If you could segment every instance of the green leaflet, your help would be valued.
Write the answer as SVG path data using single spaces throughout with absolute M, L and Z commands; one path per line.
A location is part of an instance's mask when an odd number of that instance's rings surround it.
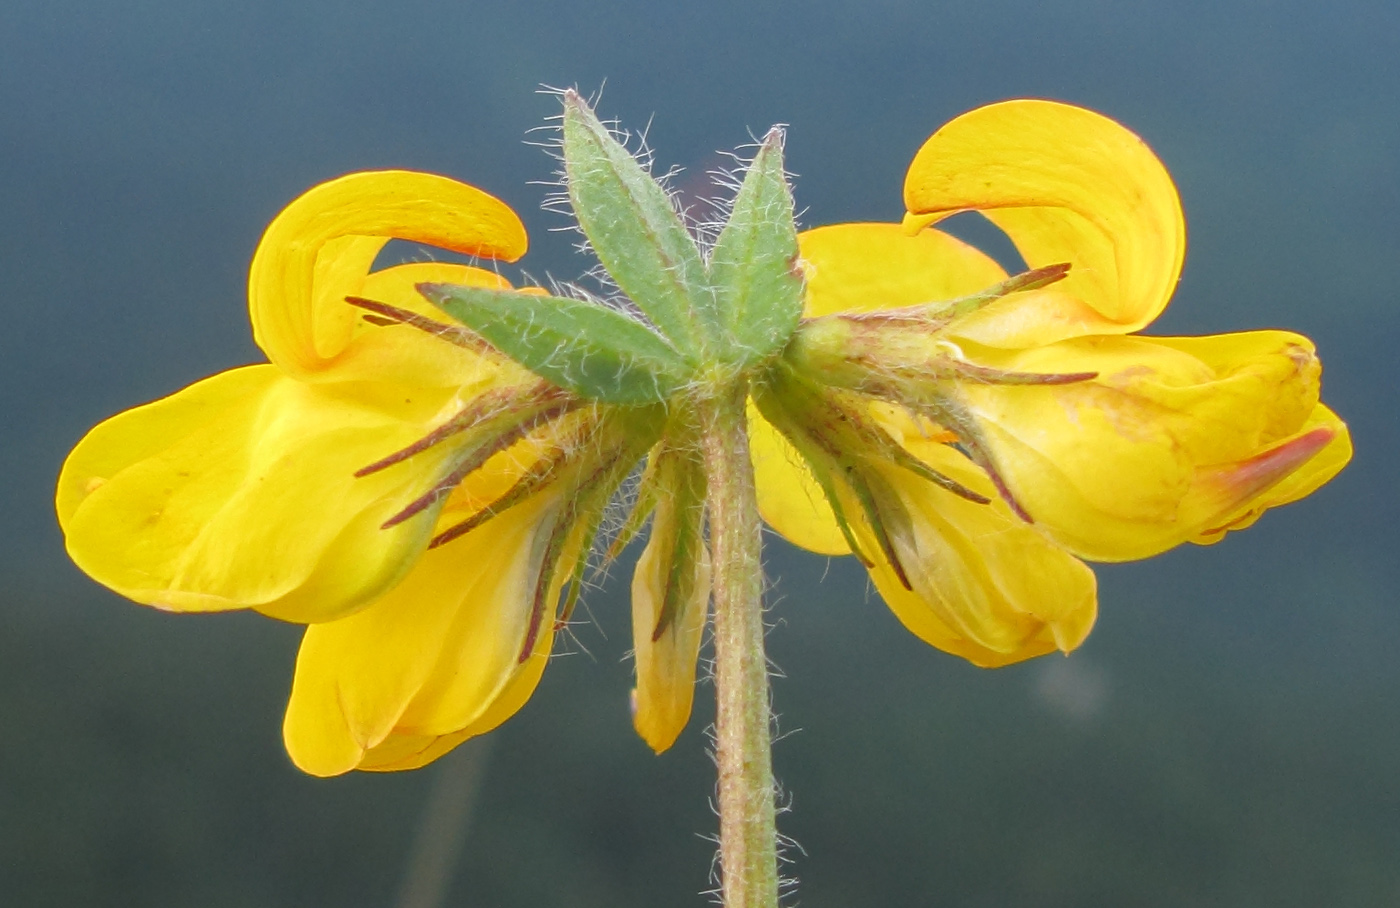
M 686 357 L 695 358 L 719 332 L 714 299 L 697 246 L 672 206 L 669 197 L 624 147 L 614 140 L 580 96 L 571 91 L 564 95 L 564 159 L 569 196 L 580 226 L 607 272 L 645 315 Z
M 589 399 L 627 405 L 662 402 L 691 380 L 692 369 L 670 344 L 640 322 L 620 312 L 595 303 L 573 299 L 446 284 L 423 283 L 418 288 L 424 296 L 515 361 L 546 380 Z
M 803 280 L 798 269 L 798 247 L 792 199 L 783 170 L 782 131 L 775 127 L 767 134 L 735 198 L 731 217 L 720 235 L 711 256 L 710 275 L 722 319 L 731 341 L 725 357 L 740 366 L 757 362 L 782 349 L 795 332 L 802 313 Z

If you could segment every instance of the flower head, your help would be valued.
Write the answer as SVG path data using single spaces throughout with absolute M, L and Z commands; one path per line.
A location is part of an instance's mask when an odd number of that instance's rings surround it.
M 1185 541 L 1208 542 L 1325 483 L 1350 457 L 1345 426 L 1318 401 L 1319 367 L 1308 340 L 1279 330 L 1196 339 L 1135 336 L 1165 307 L 1183 261 L 1184 229 L 1174 187 L 1156 158 L 1127 130 L 1093 113 L 1051 102 L 1009 102 L 968 113 L 935 134 L 915 158 L 906 183 L 904 224 L 845 224 L 796 234 L 778 130 L 761 144 L 714 244 L 700 248 L 663 191 L 569 92 L 564 123 L 567 189 L 582 230 L 625 298 L 621 304 L 512 287 L 493 270 L 439 262 L 373 267 L 387 240 L 405 239 L 496 262 L 515 262 L 527 249 L 520 220 L 495 197 L 443 177 L 400 171 L 353 174 L 309 190 L 272 221 L 251 264 L 249 302 L 255 338 L 271 362 L 225 372 L 96 426 L 73 450 L 58 481 L 57 507 L 72 559 L 94 578 L 134 600 L 177 612 L 247 608 L 307 626 L 283 728 L 296 764 L 315 774 L 417 767 L 507 719 L 527 701 L 578 594 L 606 507 L 633 468 L 644 463 L 632 512 L 613 551 L 651 523 L 632 584 L 637 730 L 659 752 L 687 723 L 710 594 L 705 468 L 697 449 L 696 401 L 737 381 L 751 392 L 750 429 L 763 516 L 794 543 L 819 552 L 857 554 L 896 615 L 923 640 L 985 666 L 1078 646 L 1095 620 L 1094 574 L 1080 561 L 1142 558 Z M 943 215 L 978 209 L 1013 239 L 1031 270 L 1010 277 L 987 256 L 930 226 Z
M 607 499 L 655 438 L 655 412 L 644 406 L 610 410 L 566 392 L 519 366 L 428 304 L 415 286 L 432 281 L 497 290 L 510 286 L 493 271 L 447 263 L 417 263 L 372 270 L 374 259 L 389 238 L 407 239 L 485 258 L 517 260 L 527 248 L 523 227 L 506 205 L 472 187 L 427 174 L 391 171 L 356 174 L 318 186 L 292 203 L 269 227 L 250 268 L 249 299 L 255 337 L 272 362 L 218 374 L 160 401 L 121 414 L 96 427 L 72 452 L 59 479 L 58 509 L 72 558 L 87 572 L 129 598 L 175 612 L 248 608 L 307 626 L 285 723 L 286 744 L 297 765 L 317 774 L 417 766 L 508 717 L 526 701 L 541 675 L 555 628 L 554 603 L 569 580 L 576 585 Z
M 1111 561 L 1145 558 L 1187 541 L 1209 543 L 1254 521 L 1266 509 L 1305 496 L 1335 474 L 1351 456 L 1346 426 L 1319 401 L 1320 366 L 1308 339 L 1279 330 L 1187 339 L 1135 335 L 1166 307 L 1183 263 L 1186 230 L 1175 188 L 1161 163 L 1138 138 L 1111 120 L 1079 108 L 1047 101 L 1011 101 L 974 110 L 937 131 L 917 154 L 906 179 L 904 224 L 847 224 L 813 230 L 800 237 L 808 269 L 804 321 L 758 405 L 776 433 L 755 419 L 755 436 L 768 454 L 758 462 L 761 506 L 768 521 L 800 545 L 831 553 L 854 551 L 869 565 L 879 591 L 905 624 L 926 641 L 985 666 L 1078 646 L 1095 621 L 1094 578 L 1078 558 Z M 1008 235 L 1031 270 L 1011 278 L 990 257 L 930 225 L 961 211 L 979 211 Z

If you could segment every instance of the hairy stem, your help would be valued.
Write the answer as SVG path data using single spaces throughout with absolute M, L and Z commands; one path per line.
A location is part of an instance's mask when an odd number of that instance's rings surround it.
M 714 595 L 715 677 L 717 701 L 716 725 L 723 904 L 726 908 L 777 908 L 778 894 L 774 790 L 771 757 L 769 697 L 762 610 L 761 535 L 745 415 L 746 387 L 740 383 L 708 398 L 701 409 Z

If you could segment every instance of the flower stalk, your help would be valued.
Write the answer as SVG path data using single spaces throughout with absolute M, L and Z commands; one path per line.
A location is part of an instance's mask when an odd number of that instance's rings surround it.
M 747 382 L 741 382 L 710 396 L 700 409 L 708 490 L 708 512 L 713 578 L 716 705 L 716 741 L 723 903 L 726 908 L 776 908 L 778 891 L 774 787 L 771 756 L 769 695 L 762 609 L 761 529 L 746 424 Z

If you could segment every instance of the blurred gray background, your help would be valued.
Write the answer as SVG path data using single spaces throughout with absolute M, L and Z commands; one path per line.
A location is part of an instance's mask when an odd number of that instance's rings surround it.
M 660 164 L 704 169 L 714 154 L 783 121 L 805 225 L 899 217 L 902 172 L 924 137 L 950 117 L 982 103 L 1025 94 L 1073 101 L 1111 115 L 1144 136 L 1176 176 L 1187 213 L 1191 248 L 1179 294 L 1156 333 L 1201 333 L 1284 325 L 1315 337 L 1326 365 L 1325 397 L 1352 425 L 1359 453 L 1331 486 L 1217 546 L 1101 570 L 1101 623 L 1080 653 L 983 672 L 929 649 L 898 627 L 851 560 L 826 561 L 773 542 L 776 702 L 785 736 L 775 751 L 802 906 L 1383 906 L 1400 904 L 1400 614 L 1397 604 L 1397 264 L 1400 244 L 1400 7 L 1390 0 L 814 2 L 606 3 L 259 0 L 6 0 L 0 12 L 0 762 L 0 904 L 32 906 L 703 906 L 712 852 L 706 686 L 695 719 L 671 753 L 655 758 L 629 729 L 625 569 L 588 602 L 596 619 L 552 666 L 532 703 L 490 739 L 419 773 L 312 780 L 288 765 L 278 731 L 299 631 L 255 616 L 167 617 L 124 602 L 87 581 L 66 561 L 49 503 L 65 451 L 97 420 L 221 369 L 258 359 L 243 309 L 243 274 L 264 224 L 309 185 L 351 170 L 402 165 L 469 180 L 515 205 L 532 229 L 529 271 L 570 277 L 587 267 L 539 204 L 553 162 L 522 140 L 557 108 L 538 85 L 606 86 L 600 112 L 649 129 Z

